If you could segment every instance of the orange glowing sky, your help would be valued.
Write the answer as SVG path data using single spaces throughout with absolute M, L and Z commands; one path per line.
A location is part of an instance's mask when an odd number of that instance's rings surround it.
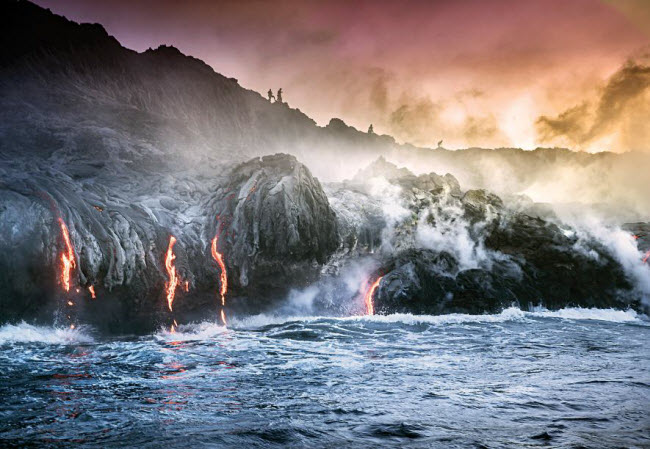
M 650 2 L 645 0 L 523 0 L 287 1 L 280 2 L 240 1 L 113 0 L 109 1 L 63 0 L 36 0 L 40 4 L 75 21 L 99 22 L 125 46 L 139 51 L 167 43 L 210 64 L 216 71 L 238 79 L 243 86 L 261 92 L 282 87 L 285 101 L 307 113 L 322 125 L 335 116 L 364 131 L 372 122 L 376 132 L 393 134 L 398 140 L 434 147 L 441 138 L 447 148 L 513 146 L 528 148 L 557 145 L 586 150 L 650 150 Z

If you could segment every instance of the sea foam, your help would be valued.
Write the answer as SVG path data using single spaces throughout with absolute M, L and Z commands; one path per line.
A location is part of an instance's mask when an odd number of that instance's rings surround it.
M 94 339 L 86 333 L 84 328 L 71 329 L 68 327 L 44 326 L 37 326 L 22 322 L 16 325 L 6 324 L 0 327 L 0 344 L 9 343 L 37 343 L 60 344 L 94 343 Z

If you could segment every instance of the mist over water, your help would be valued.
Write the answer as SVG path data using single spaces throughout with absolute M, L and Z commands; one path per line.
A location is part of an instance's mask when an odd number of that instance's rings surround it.
M 182 325 L 176 334 L 164 330 L 142 337 L 105 338 L 88 328 L 73 331 L 20 324 L 0 327 L 0 440 L 9 445 L 37 444 L 42 447 L 100 447 L 125 445 L 144 447 L 185 447 L 189 438 L 198 445 L 249 447 L 323 447 L 342 446 L 471 447 L 642 447 L 650 443 L 647 431 L 647 405 L 650 400 L 650 370 L 647 349 L 650 339 L 648 320 L 632 311 L 565 309 L 556 312 L 509 309 L 497 315 L 464 315 L 428 316 L 396 315 L 348 318 L 256 316 L 233 320 L 229 329 L 210 322 Z

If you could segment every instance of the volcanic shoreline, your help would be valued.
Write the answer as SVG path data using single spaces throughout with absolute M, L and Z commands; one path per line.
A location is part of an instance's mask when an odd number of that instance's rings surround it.
M 139 53 L 124 48 L 99 25 L 77 24 L 25 1 L 7 1 L 1 7 L 3 44 L 0 56 L 0 96 L 2 103 L 0 154 L 0 321 L 30 320 L 88 323 L 110 332 L 141 332 L 163 325 L 205 318 L 227 321 L 229 315 L 281 311 L 291 296 L 308 295 L 310 312 L 336 315 L 401 312 L 422 314 L 495 313 L 514 305 L 526 309 L 541 305 L 550 309 L 572 306 L 645 310 L 649 291 L 642 280 L 648 269 L 643 254 L 650 249 L 646 222 L 628 224 L 604 236 L 562 221 L 551 208 L 521 195 L 500 195 L 480 186 L 480 179 L 465 187 L 454 175 L 424 171 L 419 175 L 390 161 L 411 161 L 424 154 L 433 165 L 456 158 L 459 167 L 493 154 L 474 150 L 454 155 L 396 144 L 392 137 L 362 133 L 337 120 L 320 128 L 309 117 L 283 103 L 273 103 L 170 46 Z M 589 156 L 549 148 L 525 155 L 502 151 L 532 160 L 574 158 L 584 162 Z M 311 171 L 320 173 L 326 164 L 351 175 L 321 182 Z M 629 156 L 601 155 L 588 163 L 618 163 Z M 637 260 L 629 262 L 611 245 L 610 234 Z

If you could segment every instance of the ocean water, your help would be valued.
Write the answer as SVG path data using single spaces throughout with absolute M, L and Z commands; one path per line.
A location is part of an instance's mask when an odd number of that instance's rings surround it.
M 72 330 L 23 324 L 0 326 L 0 446 L 173 448 L 178 447 L 467 447 L 507 448 L 518 447 L 650 447 L 650 322 L 631 311 L 567 309 L 556 312 L 524 312 L 511 308 L 498 315 L 473 316 L 463 315 L 431 316 L 398 315 L 349 318 L 256 316 L 233 322 L 228 329 L 209 322 L 181 326 L 176 334 L 163 330 L 149 336 L 112 338 L 98 336 L 89 327 Z

